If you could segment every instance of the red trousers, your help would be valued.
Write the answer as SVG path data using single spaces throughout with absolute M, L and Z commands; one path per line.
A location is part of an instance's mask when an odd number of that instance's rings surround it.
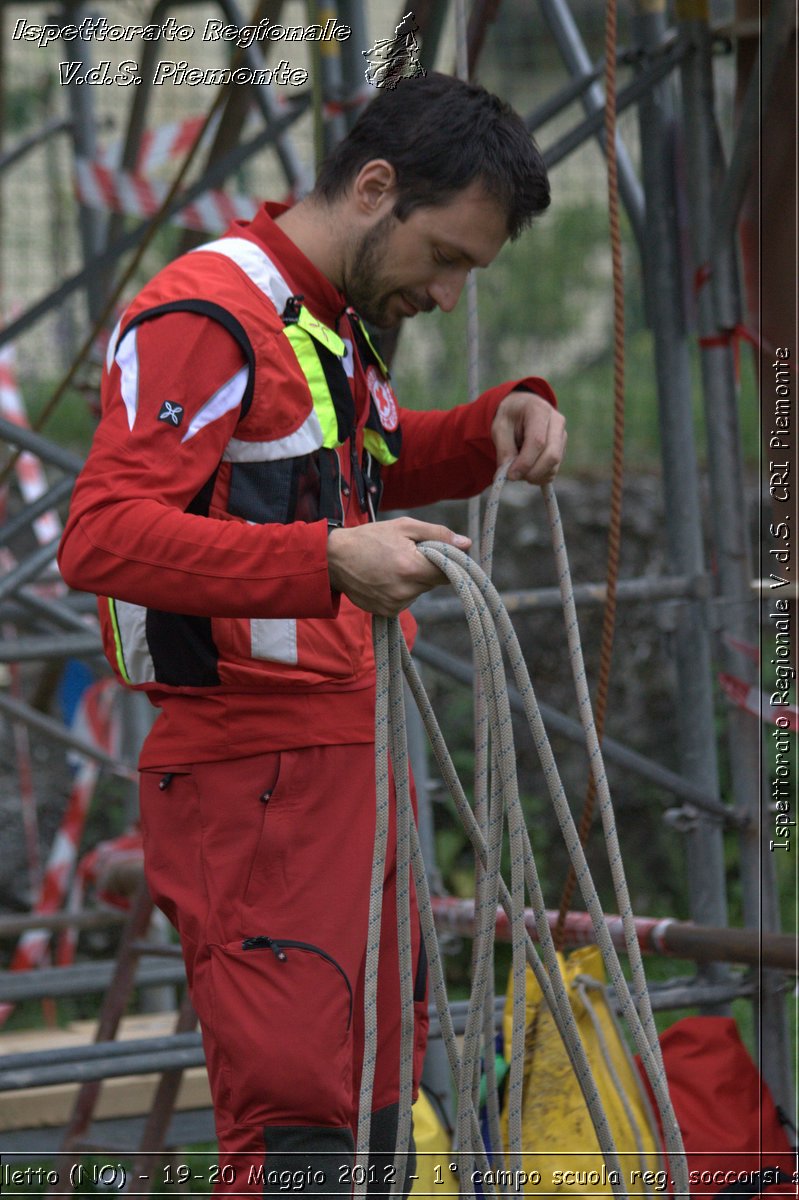
M 215 1194 L 270 1195 L 287 1190 L 281 1171 L 315 1170 L 318 1176 L 300 1190 L 349 1195 L 363 1043 L 363 980 L 375 816 L 374 746 L 358 744 L 304 748 L 237 760 L 142 772 L 141 810 L 147 880 L 154 899 L 179 930 L 192 999 L 202 1027 L 220 1154 Z M 396 931 L 394 792 L 385 881 L 378 1000 L 379 1047 L 372 1105 L 373 1195 L 381 1195 L 396 1124 L 400 1046 L 399 972 Z M 416 1018 L 415 1083 L 418 1087 L 427 1028 L 426 965 L 412 888 Z

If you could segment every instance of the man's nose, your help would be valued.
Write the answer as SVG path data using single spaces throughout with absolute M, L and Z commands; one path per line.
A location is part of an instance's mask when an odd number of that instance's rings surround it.
M 449 274 L 447 278 L 434 281 L 428 288 L 428 294 L 438 307 L 445 312 L 450 312 L 456 305 L 463 289 L 467 274 L 468 273 Z

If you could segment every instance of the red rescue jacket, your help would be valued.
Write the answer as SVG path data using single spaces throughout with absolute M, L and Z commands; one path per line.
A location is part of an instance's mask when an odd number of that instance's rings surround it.
M 496 462 L 489 427 L 499 403 L 517 384 L 507 384 L 450 413 L 396 410 L 390 386 L 336 289 L 324 279 L 262 209 L 253 222 L 167 266 L 132 302 L 112 337 L 103 382 L 103 416 L 87 464 L 78 481 L 60 553 L 61 570 L 70 584 L 114 599 L 100 601 L 105 649 L 124 682 L 145 689 L 164 713 L 144 747 L 143 765 L 196 761 L 301 745 L 372 739 L 373 668 L 370 617 L 330 590 L 326 554 L 329 519 L 353 525 L 370 519 L 364 464 L 364 433 L 382 410 L 384 435 L 396 442 L 400 421 L 404 440 L 396 463 L 381 467 L 387 505 L 404 507 L 479 492 L 489 483 Z M 318 368 L 324 376 L 331 354 L 350 391 L 352 431 L 340 421 L 332 447 L 326 443 L 307 368 L 320 344 Z M 310 358 L 297 350 L 280 315 L 287 297 L 300 295 L 309 320 Z M 555 402 L 548 385 L 533 378 L 521 383 Z

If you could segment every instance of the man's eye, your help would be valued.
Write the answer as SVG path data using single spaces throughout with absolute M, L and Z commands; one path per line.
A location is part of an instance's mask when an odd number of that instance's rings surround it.
M 434 258 L 437 263 L 441 265 L 448 266 L 452 265 L 455 260 L 445 254 L 440 250 L 436 250 L 434 253 Z

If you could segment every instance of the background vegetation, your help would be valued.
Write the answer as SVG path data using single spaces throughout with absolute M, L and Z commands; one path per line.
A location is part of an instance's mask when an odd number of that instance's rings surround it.
M 575 496 L 567 528 L 580 582 L 602 579 L 606 525 L 606 484 L 612 437 L 611 296 L 604 177 L 599 153 L 591 145 L 553 172 L 553 207 L 479 279 L 481 381 L 483 385 L 526 374 L 543 374 L 553 383 L 569 425 L 569 451 L 562 482 L 565 501 Z M 644 479 L 628 485 L 624 571 L 628 576 L 663 569 L 662 510 L 658 508 L 659 437 L 652 336 L 646 325 L 637 250 L 626 222 L 623 228 L 626 284 L 626 459 L 629 476 Z M 621 616 L 609 720 L 611 734 L 676 767 L 673 684 L 668 639 L 653 605 Z M 649 785 L 614 777 L 628 875 L 637 911 L 652 916 L 688 917 L 686 869 L 681 839 L 662 819 L 663 799 Z M 466 308 L 463 302 L 454 314 L 419 319 L 401 340 L 394 373 L 402 402 L 417 408 L 447 408 L 466 399 Z M 484 80 L 527 112 L 561 81 L 551 42 L 530 5 L 505 1 L 480 66 Z M 27 277 L 45 262 L 50 275 L 65 272 L 75 257 L 73 204 L 67 171 L 55 152 L 41 173 L 49 180 L 47 219 L 39 224 L 32 201 L 23 240 L 15 238 L 13 265 L 6 247 L 3 277 L 7 295 L 26 296 Z M 72 301 L 58 318 L 46 321 L 46 338 L 22 339 L 19 377 L 32 419 L 41 411 L 82 337 L 83 309 Z M 528 747 L 520 747 L 523 799 L 548 902 L 556 907 L 566 870 L 566 857 L 547 796 Z M 553 583 L 540 515 L 531 507 L 521 513 L 509 508 L 498 569 L 503 587 Z M 465 839 L 449 802 L 439 795 L 434 806 L 438 863 L 447 889 L 457 896 L 473 894 L 473 867 Z M 466 690 L 436 678 L 428 679 L 462 778 L 468 783 L 472 767 L 471 702 Z M 565 661 L 557 617 L 549 623 L 538 616 L 519 621 L 525 646 L 547 693 L 554 689 L 558 705 Z M 86 450 L 94 424 L 96 369 L 64 401 L 44 432 L 59 443 Z M 759 444 L 757 402 L 748 348 L 742 350 L 739 414 L 743 447 L 755 497 Z M 30 131 L 51 102 L 36 79 L 6 90 L 5 122 L 12 136 Z M 109 779 L 97 799 L 85 846 L 122 831 L 124 806 Z M 730 924 L 742 924 L 738 839 L 731 833 L 725 839 Z M 569 774 L 569 795 L 580 808 L 586 765 L 572 744 L 556 741 L 556 752 Z M 601 54 L 601 6 L 590 0 L 571 1 L 594 56 Z M 795 920 L 795 881 L 788 857 L 776 859 L 786 928 Z M 468 987 L 469 945 L 449 947 L 452 994 L 464 994 Z M 591 680 L 596 679 L 597 611 L 581 614 Z M 174 232 L 165 232 L 142 268 L 141 278 L 154 272 L 178 244 Z M 652 979 L 691 974 L 691 964 L 650 959 L 646 965 Z M 705 436 L 700 387 L 694 354 L 695 436 L 700 457 L 704 457 Z M 63 1022 L 94 1012 L 96 1001 L 58 1003 L 58 1019 Z M 614 908 L 599 850 L 592 838 L 590 854 L 607 908 Z M 467 653 L 462 635 L 446 625 L 439 634 L 448 648 Z M 114 940 L 96 937 L 81 944 L 87 954 L 111 953 Z M 751 1005 L 736 1001 L 735 1012 L 751 1046 Z M 39 1009 L 30 1005 L 15 1013 L 14 1023 L 38 1021 Z M 496 984 L 504 990 L 509 955 L 499 951 Z M 637 154 L 635 119 L 624 120 L 625 138 Z M 540 142 L 547 146 L 560 132 L 557 124 L 542 131 Z M 245 172 L 236 187 L 255 190 L 257 181 Z M 61 791 L 49 789 L 59 815 L 68 780 Z M 668 1012 L 658 1018 L 663 1025 L 684 1014 Z

